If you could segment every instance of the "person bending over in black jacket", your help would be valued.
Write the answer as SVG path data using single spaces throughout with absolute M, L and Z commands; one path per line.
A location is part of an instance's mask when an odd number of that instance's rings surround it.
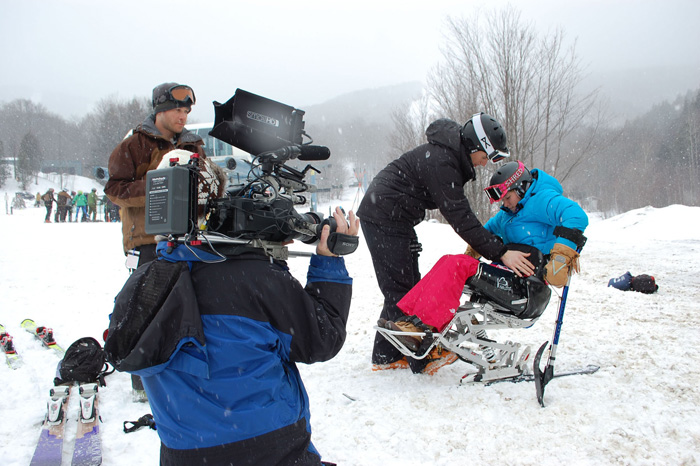
M 418 263 L 420 247 L 414 227 L 424 219 L 426 209 L 438 209 L 454 229 L 471 247 L 490 260 L 497 260 L 509 267 L 519 276 L 528 276 L 535 270 L 524 252 L 508 250 L 499 238 L 485 229 L 472 210 L 464 192 L 464 185 L 476 178 L 475 167 L 497 162 L 509 156 L 507 147 L 505 130 L 499 122 L 487 114 L 477 113 L 462 127 L 450 119 L 439 119 L 430 124 L 426 130 L 427 142 L 404 154 L 379 172 L 370 184 L 357 211 L 366 242 L 370 251 L 379 287 L 384 295 L 384 304 L 379 318 L 393 321 L 403 315 L 396 303 L 421 279 Z M 456 354 L 438 348 L 428 357 L 422 360 L 407 359 L 377 332 L 372 355 L 373 370 L 410 368 L 415 372 L 433 374 L 440 368 L 457 360 Z

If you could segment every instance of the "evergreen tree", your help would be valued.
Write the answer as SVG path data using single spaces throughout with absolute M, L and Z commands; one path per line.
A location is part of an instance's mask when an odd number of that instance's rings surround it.
M 0 140 L 0 161 L 3 161 L 0 164 L 0 187 L 4 186 L 6 181 L 10 175 L 10 168 L 5 159 L 4 143 Z
M 24 136 L 21 141 L 17 159 L 17 169 L 20 183 L 23 190 L 27 190 L 32 178 L 36 176 L 40 169 L 42 159 L 43 159 L 39 142 L 32 132 L 28 132 Z

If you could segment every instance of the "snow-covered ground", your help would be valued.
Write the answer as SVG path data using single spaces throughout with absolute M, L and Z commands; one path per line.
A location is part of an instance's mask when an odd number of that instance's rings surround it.
M 547 385 L 544 409 L 537 402 L 532 383 L 460 386 L 459 380 L 469 367 L 460 360 L 432 377 L 403 371 L 371 372 L 369 361 L 376 321 L 382 302 L 367 249 L 363 246 L 345 260 L 355 283 L 347 340 L 340 354 L 329 362 L 300 367 L 311 399 L 313 441 L 326 460 L 343 465 L 443 465 L 472 464 L 541 465 L 578 464 L 700 464 L 700 304 L 700 208 L 675 205 L 660 209 L 644 208 L 605 220 L 592 216 L 587 245 L 582 254 L 582 273 L 575 277 L 570 290 L 557 357 L 557 371 L 597 363 L 601 368 L 596 374 L 555 379 Z M 0 225 L 5 241 L 0 258 L 0 322 L 10 331 L 26 365 L 16 371 L 0 364 L 0 398 L 2 402 L 0 433 L 2 465 L 25 465 L 30 462 L 43 419 L 58 357 L 45 349 L 19 325 L 26 317 L 53 328 L 57 341 L 65 347 L 82 336 L 93 336 L 101 342 L 114 297 L 127 277 L 121 245 L 120 224 L 94 223 L 43 224 L 45 208 L 30 208 L 7 215 L 0 212 Z M 129 375 L 117 373 L 107 377 L 107 386 L 99 391 L 104 465 L 152 465 L 158 463 L 159 441 L 156 431 L 146 429 L 124 434 L 123 421 L 134 421 L 150 411 L 148 405 L 131 402 Z M 448 225 L 422 223 L 417 229 L 424 248 L 420 264 L 424 275 L 442 254 L 463 252 L 464 244 Z M 492 338 L 513 340 L 536 348 L 551 338 L 558 302 L 554 296 L 544 315 L 531 329 L 489 334 Z M 653 296 L 607 288 L 608 280 L 625 272 L 654 274 L 661 289 Z M 76 430 L 77 400 L 71 400 L 63 464 L 69 464 Z M 304 283 L 308 257 L 289 260 L 294 275 Z M 42 179 L 32 192 L 61 187 Z M 75 180 L 75 188 L 89 190 L 93 186 L 89 180 Z M 356 193 L 349 192 L 343 207 L 350 208 Z M 17 189 L 11 185 L 1 189 L 11 193 Z

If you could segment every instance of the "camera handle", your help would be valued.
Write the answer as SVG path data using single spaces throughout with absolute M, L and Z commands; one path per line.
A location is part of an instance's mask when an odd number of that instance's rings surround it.
M 327 243 L 329 249 L 333 254 L 340 255 L 345 255 L 353 253 L 357 248 L 359 244 L 359 237 L 335 232 L 332 232 L 329 236 Z

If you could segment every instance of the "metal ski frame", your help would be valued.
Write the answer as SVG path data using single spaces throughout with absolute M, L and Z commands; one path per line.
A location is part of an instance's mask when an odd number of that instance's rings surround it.
M 376 330 L 404 355 L 416 359 L 423 359 L 428 356 L 433 348 L 438 345 L 453 352 L 461 359 L 477 368 L 477 372 L 465 375 L 462 379 L 461 383 L 484 382 L 521 376 L 526 369 L 526 362 L 530 355 L 530 347 L 509 341 L 500 343 L 490 339 L 483 339 L 476 335 L 482 330 L 513 329 L 531 327 L 539 318 L 521 319 L 503 312 L 491 302 L 466 302 L 460 306 L 451 322 L 440 332 L 402 332 L 374 326 Z M 419 336 L 426 342 L 415 352 L 406 347 L 399 338 L 403 336 Z M 497 356 L 495 362 L 489 362 L 483 356 L 482 351 L 484 347 L 491 347 Z
M 402 332 L 374 326 L 374 329 L 380 333 L 405 356 L 417 359 L 424 359 L 435 346 L 439 345 L 453 352 L 461 359 L 477 368 L 477 372 L 466 374 L 460 383 L 482 382 L 487 384 L 509 380 L 516 382 L 534 380 L 536 388 L 538 402 L 544 407 L 543 399 L 545 387 L 552 378 L 569 375 L 584 374 L 592 374 L 598 370 L 599 366 L 591 365 L 560 374 L 554 374 L 554 367 L 571 277 L 569 276 L 562 292 L 549 355 L 544 370 L 540 370 L 540 361 L 549 341 L 542 344 L 534 358 L 532 374 L 526 373 L 526 363 L 530 355 L 530 347 L 525 347 L 521 351 L 520 344 L 511 342 L 499 343 L 489 339 L 482 339 L 477 336 L 480 330 L 488 330 L 527 328 L 533 325 L 540 318 L 523 319 L 510 315 L 508 311 L 488 301 L 467 302 L 459 306 L 452 321 L 442 332 L 421 331 L 417 332 Z M 417 352 L 410 350 L 400 339 L 405 336 L 421 337 L 424 343 Z M 496 362 L 487 362 L 481 354 L 484 347 L 490 347 L 497 355 Z M 469 289 L 465 286 L 465 293 L 471 293 Z M 582 247 L 577 247 L 577 253 L 581 251 Z M 471 343 L 471 348 L 466 345 Z

